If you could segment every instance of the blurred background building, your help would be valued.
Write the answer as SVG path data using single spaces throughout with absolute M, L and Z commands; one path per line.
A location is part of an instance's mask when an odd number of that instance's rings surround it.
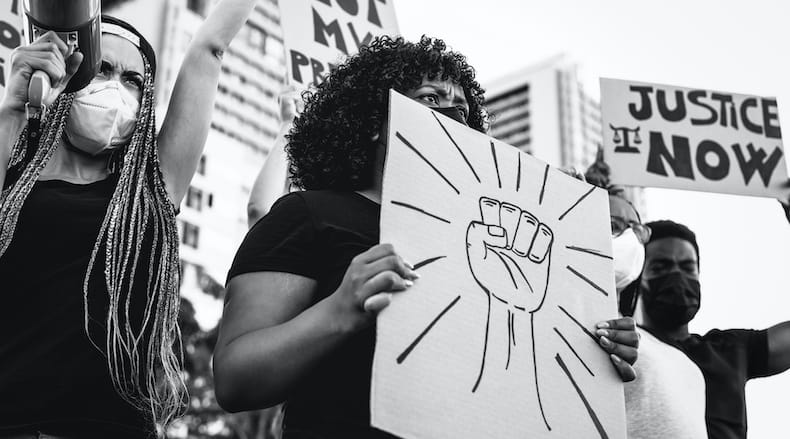
M 560 54 L 546 60 L 518 70 L 484 84 L 486 91 L 486 106 L 491 115 L 490 135 L 538 158 L 556 167 L 565 168 L 574 168 L 582 172 L 594 161 L 604 133 L 601 124 L 600 104 L 584 88 L 578 74 L 579 66 L 568 55 Z M 630 199 L 644 216 L 645 204 L 642 190 L 637 188 L 625 188 L 625 196 Z
M 266 157 L 279 129 L 279 110 L 277 99 L 285 80 L 284 52 L 277 0 L 259 0 L 247 23 L 235 38 L 224 56 L 212 122 L 204 153 L 177 218 L 181 237 L 182 281 L 182 295 L 194 304 L 197 321 L 203 329 L 210 329 L 215 325 L 222 311 L 220 292 L 235 252 L 247 231 L 247 203 L 252 184 Z M 159 123 L 164 119 L 172 89 L 189 42 L 215 1 L 209 0 L 132 0 L 109 5 L 104 11 L 133 23 L 150 41 L 157 53 L 158 62 L 157 83 L 157 113 Z

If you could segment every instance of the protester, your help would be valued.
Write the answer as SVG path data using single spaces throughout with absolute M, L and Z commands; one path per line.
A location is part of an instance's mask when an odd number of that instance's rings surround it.
M 156 435 L 182 410 L 185 399 L 178 350 L 179 262 L 175 215 L 199 161 L 207 135 L 219 74 L 222 54 L 255 5 L 255 0 L 223 0 L 195 34 L 187 50 L 160 133 L 156 135 L 154 111 L 155 55 L 149 43 L 132 25 L 108 16 L 102 17 L 102 58 L 100 71 L 86 88 L 76 93 L 61 93 L 83 58 L 79 52 L 69 55 L 68 48 L 54 32 L 47 33 L 28 46 L 15 49 L 0 111 L 0 276 L 3 282 L 3 305 L 0 309 L 0 412 L 0 437 L 142 438 Z M 25 107 L 30 76 L 35 69 L 47 73 L 53 86 L 37 150 L 27 143 Z
M 639 336 L 639 362 L 634 365 L 636 379 L 625 384 L 625 401 L 627 428 L 627 438 L 632 439 L 704 439 L 708 437 L 704 420 L 705 410 L 705 385 L 703 376 L 698 367 L 679 349 L 658 339 L 649 332 L 640 327 L 637 331 Z M 649 226 L 643 225 L 637 209 L 625 198 L 623 188 L 609 185 L 609 170 L 599 149 L 597 160 L 586 173 L 587 182 L 608 190 L 612 230 L 615 277 L 620 313 L 626 316 L 633 316 L 637 301 L 645 259 L 644 245 L 649 242 L 652 231 Z
M 443 42 L 424 37 L 418 44 L 381 36 L 336 68 L 316 90 L 306 95 L 305 109 L 295 121 L 287 142 L 291 181 L 301 190 L 282 197 L 265 217 L 255 224 L 239 249 L 228 276 L 228 293 L 214 363 L 218 402 L 229 411 L 242 411 L 286 402 L 284 438 L 392 437 L 370 427 L 369 403 L 376 314 L 389 304 L 390 295 L 407 290 L 419 277 L 390 244 L 379 244 L 379 218 L 389 92 L 392 88 L 483 133 L 488 119 L 482 105 L 484 92 L 474 78 L 474 72 L 462 55 L 447 51 Z M 616 364 L 619 370 L 630 370 L 636 355 L 629 356 Z M 613 342 L 608 349 L 619 351 L 621 346 Z
M 750 378 L 773 376 L 790 368 L 790 320 L 763 330 L 747 330 L 739 329 L 721 330 L 715 329 L 702 336 L 688 333 L 688 324 L 695 316 L 700 306 L 699 260 L 700 254 L 695 234 L 685 226 L 668 220 L 647 223 L 654 233 L 646 246 L 646 260 L 641 282 L 640 299 L 644 329 L 658 339 L 683 351 L 700 368 L 705 380 L 705 414 L 708 436 L 712 439 L 746 438 L 747 424 L 745 401 L 745 384 Z M 680 385 L 674 381 L 665 383 L 664 387 Z

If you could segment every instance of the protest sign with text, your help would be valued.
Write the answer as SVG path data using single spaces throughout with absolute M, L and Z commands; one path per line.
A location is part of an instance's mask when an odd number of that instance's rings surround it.
M 626 438 L 623 383 L 593 333 L 597 322 L 617 317 L 607 191 L 568 176 L 520 150 L 456 122 L 400 94 L 391 91 L 388 141 L 381 208 L 381 243 L 391 243 L 402 257 L 412 263 L 420 277 L 409 290 L 393 295 L 391 304 L 378 316 L 371 394 L 371 425 L 407 439 L 520 438 Z
M 0 0 L 0 98 L 3 96 L 6 80 L 10 70 L 11 54 L 14 49 L 22 44 L 22 6 L 20 0 Z
M 281 17 L 288 75 L 288 82 L 300 88 L 304 88 L 311 83 L 320 83 L 333 67 L 340 63 L 344 58 L 357 52 L 360 46 L 368 43 L 375 37 L 381 35 L 398 36 L 398 29 L 392 0 L 288 0 L 280 1 Z
M 601 108 L 603 127 L 604 157 L 611 169 L 612 184 L 681 189 L 769 197 L 785 197 L 790 190 L 778 116 L 777 100 L 773 98 L 602 78 L 601 83 Z

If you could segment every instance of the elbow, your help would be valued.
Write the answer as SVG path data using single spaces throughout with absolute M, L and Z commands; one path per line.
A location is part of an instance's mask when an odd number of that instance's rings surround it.
M 234 413 L 267 408 L 281 403 L 284 398 L 280 398 L 275 395 L 268 382 L 256 382 L 255 385 L 251 385 L 243 370 L 234 366 L 232 362 L 220 355 L 216 355 L 213 362 L 214 368 L 214 377 L 215 395 L 218 405 L 227 412 Z

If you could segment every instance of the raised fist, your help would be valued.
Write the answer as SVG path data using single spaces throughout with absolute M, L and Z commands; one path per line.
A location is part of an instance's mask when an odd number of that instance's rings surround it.
M 479 203 L 482 221 L 471 221 L 467 229 L 466 240 L 468 262 L 472 274 L 477 283 L 490 298 L 521 311 L 534 312 L 542 305 L 547 290 L 553 237 L 553 232 L 547 225 L 542 223 L 533 215 L 512 204 L 502 202 L 482 196 Z

